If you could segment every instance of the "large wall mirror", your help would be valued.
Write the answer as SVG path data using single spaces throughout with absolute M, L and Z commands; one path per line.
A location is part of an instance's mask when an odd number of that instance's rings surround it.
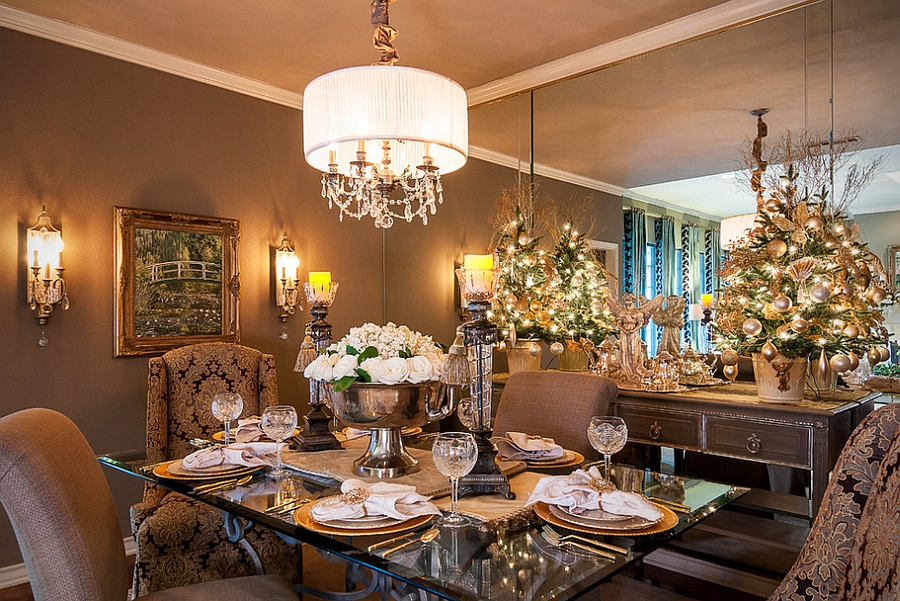
M 560 174 L 605 191 L 630 190 L 628 194 L 682 206 L 716 218 L 754 210 L 753 198 L 744 192 L 744 205 L 734 183 L 719 175 L 741 168 L 739 148 L 756 135 L 756 121 L 748 111 L 763 107 L 772 109 L 766 117 L 770 136 L 803 129 L 821 133 L 825 141 L 832 128 L 838 135 L 851 129 L 864 138 L 866 152 L 886 152 L 891 156 L 883 171 L 889 173 L 900 170 L 900 81 L 893 71 L 900 56 L 900 11 L 895 0 L 826 0 L 634 59 L 470 111 L 470 144 L 527 166 L 532 154 L 537 173 Z M 867 191 L 867 206 L 850 208 L 855 211 L 896 210 L 900 204 L 900 183 L 882 176 Z M 703 176 L 714 181 L 694 182 Z

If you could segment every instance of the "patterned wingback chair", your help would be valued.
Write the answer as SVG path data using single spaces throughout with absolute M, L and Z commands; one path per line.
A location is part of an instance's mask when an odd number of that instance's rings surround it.
M 150 592 L 198 582 L 258 573 L 254 560 L 244 545 L 249 543 L 258 554 L 266 573 L 283 575 L 296 582 L 300 581 L 301 560 L 300 546 L 289 544 L 269 530 L 251 527 L 244 542 L 232 543 L 227 539 L 222 513 L 217 509 L 149 483 L 145 488 L 143 501 L 131 507 L 131 525 L 136 543 L 133 595 L 138 596 Z M 243 416 L 260 415 L 266 407 L 279 403 L 274 358 L 257 350 L 231 343 L 204 343 L 175 349 L 149 361 L 146 450 L 148 461 L 153 463 L 185 456 L 193 450 L 188 442 L 194 437 L 208 439 L 223 426 L 211 414 L 210 405 L 213 395 L 224 390 L 238 392 L 244 400 Z
M 809 536 L 796 562 L 769 601 L 896 599 L 900 590 L 900 520 L 898 516 L 900 505 L 900 405 L 887 405 L 868 415 L 858 426 L 846 444 L 836 465 L 824 499 Z

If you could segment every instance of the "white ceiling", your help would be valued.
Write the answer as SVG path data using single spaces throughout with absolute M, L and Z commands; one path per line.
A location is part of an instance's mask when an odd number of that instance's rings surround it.
M 832 0 L 784 13 L 799 0 L 553 0 L 399 0 L 391 5 L 391 24 L 400 32 L 395 44 L 403 65 L 422 67 L 449 76 L 465 87 L 469 96 L 471 155 L 508 164 L 528 163 L 532 145 L 536 170 L 602 190 L 637 195 L 714 216 L 746 212 L 747 206 L 718 175 L 736 168 L 739 146 L 755 135 L 755 121 L 747 112 L 763 106 L 773 109 L 767 118 L 772 136 L 791 128 L 850 130 L 863 133 L 868 148 L 900 145 L 900 81 L 895 72 L 900 56 L 900 3 L 895 0 Z M 264 5 L 238 0 L 8 0 L 0 5 L 0 25 L 190 77 L 299 108 L 303 88 L 314 77 L 337 68 L 374 62 L 378 54 L 371 46 L 368 0 L 329 0 L 322 2 L 271 0 Z M 885 175 L 873 184 L 854 212 L 900 210 L 900 182 Z M 512 97 L 515 93 L 534 88 L 534 144 L 530 137 L 531 95 Z M 888 171 L 900 172 L 894 162 Z

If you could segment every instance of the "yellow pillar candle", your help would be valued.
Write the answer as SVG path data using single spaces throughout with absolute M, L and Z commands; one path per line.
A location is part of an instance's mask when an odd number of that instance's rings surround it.
M 308 281 L 313 297 L 313 302 L 321 302 L 327 300 L 331 289 L 331 271 L 325 271 L 323 272 L 309 272 Z
M 705 309 L 710 308 L 713 303 L 713 294 L 709 293 L 701 294 L 701 306 Z
M 464 265 L 467 281 L 468 279 L 468 290 L 464 291 L 470 294 L 483 294 L 491 292 L 493 275 L 493 255 L 481 255 L 467 254 L 464 258 Z

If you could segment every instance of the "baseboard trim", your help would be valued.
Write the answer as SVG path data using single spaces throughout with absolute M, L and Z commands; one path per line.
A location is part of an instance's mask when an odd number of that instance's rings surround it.
M 25 563 L 20 563 L 0 568 L 0 589 L 3 589 L 28 583 L 29 579 L 26 568 Z M 123 540 L 127 557 L 134 556 L 136 551 L 135 543 L 133 537 L 128 537 Z

